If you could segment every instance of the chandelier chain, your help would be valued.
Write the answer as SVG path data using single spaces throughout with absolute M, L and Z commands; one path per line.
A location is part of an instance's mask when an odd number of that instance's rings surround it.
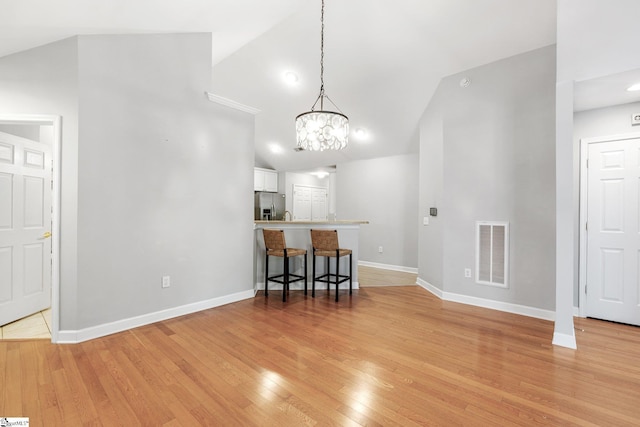
M 321 13 L 321 44 L 320 67 L 320 78 L 321 82 L 320 93 L 321 98 L 324 94 L 324 77 L 323 79 L 324 71 L 324 11 L 325 5 L 324 0 L 322 0 Z M 320 98 L 321 104 L 321 110 L 322 108 L 322 99 Z

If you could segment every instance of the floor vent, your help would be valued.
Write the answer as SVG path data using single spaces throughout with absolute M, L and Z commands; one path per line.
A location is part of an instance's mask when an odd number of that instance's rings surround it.
M 476 224 L 476 282 L 480 284 L 508 288 L 508 282 L 509 226 L 508 222 L 486 221 L 478 221 Z

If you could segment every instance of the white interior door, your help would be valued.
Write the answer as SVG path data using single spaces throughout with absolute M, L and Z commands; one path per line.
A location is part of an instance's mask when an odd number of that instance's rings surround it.
M 311 212 L 311 188 L 309 187 L 298 185 L 294 185 L 293 192 L 293 219 L 296 220 L 307 220 L 307 221 L 312 219 Z
M 42 143 L 0 132 L 0 326 L 47 308 L 51 306 L 51 239 L 52 191 L 52 152 L 51 145 Z
M 640 252 L 640 138 L 615 141 L 592 143 L 588 146 L 587 193 L 587 280 L 586 284 L 587 316 L 631 324 L 640 325 L 640 288 L 639 284 Z
M 326 221 L 328 212 L 327 199 L 327 190 L 324 188 L 311 188 L 311 216 L 313 221 Z

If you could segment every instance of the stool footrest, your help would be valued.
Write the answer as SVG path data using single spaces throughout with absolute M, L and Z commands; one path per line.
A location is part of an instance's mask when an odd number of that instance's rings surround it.
M 327 274 L 322 275 L 315 278 L 315 281 L 319 282 L 335 284 L 336 282 L 335 277 L 336 279 L 336 275 L 327 273 Z M 347 275 L 340 275 L 339 273 L 338 278 L 338 284 L 342 283 L 350 279 L 351 277 Z
M 267 280 L 278 283 L 283 284 L 285 283 L 284 276 L 284 274 L 279 274 L 281 275 L 271 276 Z M 305 279 L 305 276 L 293 274 L 289 274 L 289 278 L 288 283 L 290 283 L 300 281 Z

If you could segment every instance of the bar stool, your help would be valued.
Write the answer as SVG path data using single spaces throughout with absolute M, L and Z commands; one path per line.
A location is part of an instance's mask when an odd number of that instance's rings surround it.
M 317 230 L 311 229 L 311 237 L 313 250 L 312 273 L 312 297 L 315 297 L 315 281 L 326 283 L 329 291 L 331 283 L 335 283 L 336 289 L 336 294 L 335 301 L 338 302 L 338 288 L 339 284 L 349 280 L 349 294 L 352 295 L 352 250 L 339 248 L 338 238 L 338 234 L 337 230 Z M 327 261 L 327 272 L 316 277 L 316 256 L 326 257 Z M 339 274 L 340 258 L 349 254 L 349 275 L 343 275 Z M 336 265 L 335 274 L 331 274 L 330 263 L 330 259 L 336 257 Z
M 287 249 L 283 230 L 267 229 L 263 229 L 263 234 L 265 245 L 265 297 L 268 297 L 268 282 L 270 281 L 283 284 L 283 302 L 286 301 L 286 296 L 289 289 L 289 283 L 304 280 L 305 284 L 304 290 L 304 294 L 307 295 L 307 253 L 306 249 L 288 248 Z M 304 256 L 304 276 L 289 273 L 289 259 L 296 256 Z M 269 277 L 269 256 L 283 257 L 283 273 Z

